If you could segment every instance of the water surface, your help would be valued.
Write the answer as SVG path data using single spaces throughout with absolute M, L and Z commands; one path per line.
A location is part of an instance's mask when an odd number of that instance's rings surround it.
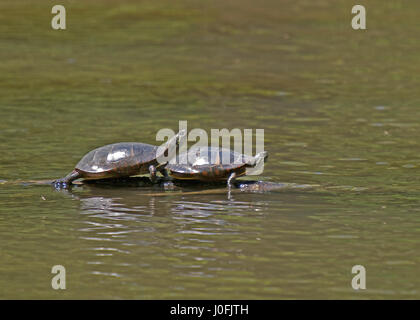
M 420 189 L 418 145 L 420 108 L 419 3 L 415 1 L 369 1 L 366 31 L 353 31 L 350 26 L 352 1 L 247 1 L 116 1 L 63 2 L 67 9 L 67 31 L 53 31 L 50 26 L 51 2 L 2 0 L 0 7 L 0 298 L 212 299 L 275 299 L 292 298 L 317 299 L 420 298 L 419 261 Z M 195 193 L 165 192 L 158 187 L 84 185 L 62 193 L 47 185 L 25 184 L 18 181 L 52 179 L 66 175 L 86 152 L 101 145 L 123 141 L 154 143 L 157 131 L 162 128 L 178 129 L 178 120 L 187 120 L 190 128 L 265 129 L 265 147 L 270 156 L 260 180 L 313 185 L 310 189 L 289 189 L 266 193 L 235 193 L 229 200 L 226 193 Z M 356 292 L 351 287 L 351 267 L 359 263 L 367 268 L 367 290 Z M 51 267 L 60 264 L 67 270 L 67 290 L 56 291 L 51 288 Z M 184 191 L 207 190 L 196 186 Z

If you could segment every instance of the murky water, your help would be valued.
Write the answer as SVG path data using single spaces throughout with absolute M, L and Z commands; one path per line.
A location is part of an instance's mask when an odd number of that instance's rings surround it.
M 0 298 L 116 298 L 141 299 L 189 298 L 275 299 L 284 298 L 420 298 L 419 244 L 420 206 L 419 149 L 420 123 L 419 1 L 369 1 L 366 31 L 353 31 L 350 26 L 352 1 L 209 1 L 115 1 L 63 2 L 67 9 L 67 31 L 51 30 L 51 2 L 2 0 L 0 6 Z M 264 193 L 234 193 L 229 200 L 222 185 L 212 193 L 201 193 L 207 188 L 195 186 L 180 192 L 166 192 L 157 187 L 90 185 L 77 186 L 70 192 L 60 192 L 47 185 L 24 184 L 17 181 L 58 178 L 68 173 L 84 154 L 97 146 L 122 141 L 154 143 L 157 130 L 167 127 L 177 130 L 179 120 L 187 120 L 190 128 L 260 128 L 265 130 L 265 146 L 270 156 L 260 180 L 313 185 L 311 189 L 288 189 Z M 351 288 L 352 266 L 362 264 L 367 270 L 367 290 L 356 292 Z M 67 273 L 67 290 L 56 291 L 51 288 L 52 265 L 64 265 Z

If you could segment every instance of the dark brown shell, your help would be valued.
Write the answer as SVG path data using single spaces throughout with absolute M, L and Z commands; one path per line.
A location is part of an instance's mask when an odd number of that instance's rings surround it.
M 246 167 L 252 162 L 253 158 L 227 149 L 207 147 L 195 147 L 197 148 L 192 148 L 187 152 L 176 157 L 171 160 L 166 167 L 172 177 L 179 179 L 189 179 L 211 181 L 224 180 L 228 179 L 231 173 L 235 172 L 239 176 L 245 174 Z
M 122 176 L 128 176 L 147 173 L 150 165 L 157 163 L 156 154 L 158 147 L 148 144 L 132 142 L 125 142 L 123 143 L 119 143 L 107 145 L 93 150 L 86 154 L 79 162 L 75 168 L 78 171 L 86 178 L 102 178 Z

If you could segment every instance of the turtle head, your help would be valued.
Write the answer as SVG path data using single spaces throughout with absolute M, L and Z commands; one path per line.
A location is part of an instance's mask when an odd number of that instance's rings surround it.
M 186 129 L 182 129 L 176 134 L 170 138 L 169 138 L 167 142 L 162 145 L 162 147 L 166 150 L 170 148 L 172 146 L 177 146 L 181 143 L 182 139 L 186 136 Z
M 247 166 L 246 173 L 248 175 L 257 175 L 262 173 L 263 171 L 264 162 L 266 161 L 268 157 L 268 153 L 267 151 L 263 151 L 263 152 L 258 153 L 255 157 L 251 158 L 251 160 L 247 162 Z
M 178 145 L 179 145 L 183 138 L 184 139 L 186 137 L 187 131 L 186 129 L 183 129 L 179 131 L 173 138 L 175 138 L 176 139 L 175 144 Z
M 167 142 L 158 147 L 157 153 L 156 153 L 158 160 L 159 163 L 165 163 L 171 159 L 175 154 L 176 149 L 180 145 L 182 140 L 186 137 L 187 130 L 186 129 L 182 129 L 176 134 L 170 138 L 169 138 Z
M 253 167 L 257 166 L 261 163 L 266 161 L 268 157 L 268 152 L 266 151 L 264 151 L 259 153 L 254 157 L 252 159 L 248 164 L 252 166 Z
M 262 163 L 267 161 L 268 156 L 268 152 L 267 151 L 263 151 L 261 152 L 256 154 L 255 157 L 251 158 L 247 163 L 247 166 L 252 168 L 259 167 Z

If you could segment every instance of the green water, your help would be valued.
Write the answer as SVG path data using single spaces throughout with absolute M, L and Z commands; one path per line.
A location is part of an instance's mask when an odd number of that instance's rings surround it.
M 353 1 L 336 0 L 210 1 L 61 1 L 67 10 L 67 31 L 54 31 L 51 27 L 51 1 L 1 0 L 0 9 L 0 298 L 211 299 L 281 299 L 286 298 L 323 299 L 420 298 L 419 238 L 420 226 L 420 158 L 418 154 L 420 130 L 420 26 L 418 1 L 366 1 L 368 30 L 355 32 L 350 26 Z M 72 192 L 60 192 L 47 185 L 22 184 L 17 181 L 52 179 L 66 175 L 84 154 L 97 146 L 122 141 L 138 141 L 155 144 L 155 135 L 160 128 L 178 129 L 178 120 L 187 120 L 189 128 L 265 129 L 265 149 L 271 154 L 260 179 L 267 181 L 319 185 L 309 190 L 291 190 L 263 193 L 235 193 L 231 199 L 222 193 L 151 195 L 162 190 L 148 187 L 112 187 L 87 185 L 74 188 Z M 365 265 L 367 290 L 354 291 L 351 286 L 352 265 Z M 66 290 L 51 289 L 51 267 L 60 264 L 66 267 Z

